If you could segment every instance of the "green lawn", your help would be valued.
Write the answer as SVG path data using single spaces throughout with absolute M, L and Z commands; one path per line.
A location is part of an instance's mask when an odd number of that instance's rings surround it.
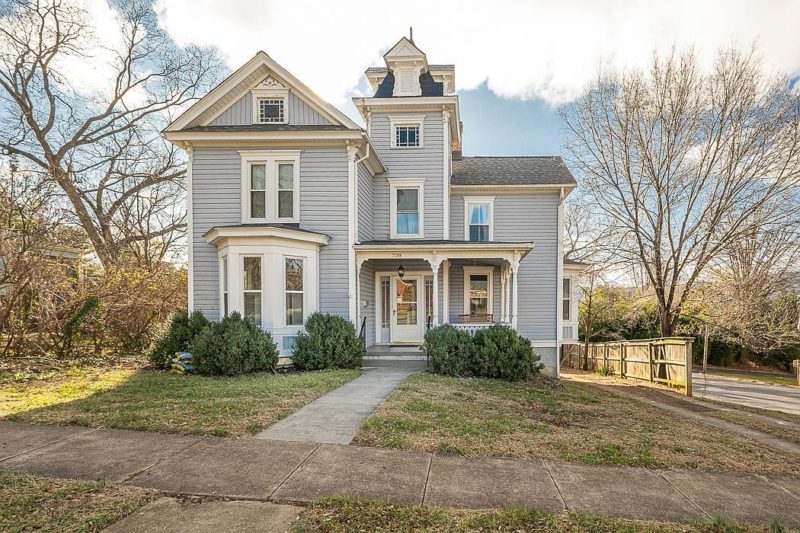
M 483 531 L 528 531 L 560 533 L 571 532 L 585 532 L 602 533 L 607 532 L 676 533 L 681 532 L 732 533 L 766 531 L 777 533 L 785 531 L 777 522 L 769 529 L 737 525 L 720 517 L 692 524 L 676 524 L 617 519 L 574 512 L 559 514 L 521 509 L 493 510 L 461 510 L 424 506 L 414 506 L 349 499 L 329 499 L 316 502 L 301 515 L 294 529 L 295 533 L 316 532 L 345 532 L 354 531 L 387 532 L 431 531 L 440 532 Z
M 0 470 L 0 532 L 45 531 L 93 532 L 100 530 L 133 512 L 155 498 L 156 492 L 138 488 L 93 481 L 79 481 L 18 474 Z
M 748 472 L 800 474 L 800 457 L 766 447 L 745 438 L 676 416 L 642 402 L 585 384 L 566 382 L 560 384 L 544 379 L 529 383 L 512 383 L 498 380 L 453 378 L 428 374 L 417 374 L 409 377 L 362 427 L 356 436 L 355 444 L 471 456 L 488 456 L 555 459 L 593 464 L 609 464 L 658 468 L 676 467 Z
M 359 375 L 358 370 L 343 370 L 277 374 L 267 373 L 233 377 L 205 377 L 151 370 L 139 370 L 126 368 L 88 369 L 75 369 L 55 378 L 22 383 L 0 384 L 0 417 L 18 421 L 49 424 L 68 424 L 188 434 L 239 437 L 250 436 L 322 395 Z

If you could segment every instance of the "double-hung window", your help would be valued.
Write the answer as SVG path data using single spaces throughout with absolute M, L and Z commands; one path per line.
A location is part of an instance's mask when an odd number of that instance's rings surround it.
M 419 148 L 423 146 L 423 133 L 424 115 L 398 115 L 389 117 L 391 136 L 391 148 Z
M 300 258 L 290 258 L 288 256 L 285 260 L 285 322 L 286 326 L 301 326 L 304 321 L 304 260 Z
M 390 208 L 391 224 L 391 238 L 420 238 L 424 236 L 423 225 L 423 206 L 424 180 L 408 179 L 391 179 L 390 184 L 391 204 Z
M 242 159 L 242 222 L 247 223 L 272 222 L 299 223 L 299 188 L 300 183 L 299 164 L 299 151 L 246 151 L 240 151 Z
M 493 267 L 464 267 L 464 312 L 473 317 L 484 317 L 488 319 L 488 316 L 492 314 L 493 304 L 492 291 Z
M 262 278 L 261 274 L 262 258 L 259 256 L 245 256 L 243 259 L 243 277 L 242 282 L 243 294 L 243 314 L 244 318 L 251 320 L 257 325 L 262 325 L 261 315 L 262 313 Z
M 465 197 L 465 240 L 472 241 L 489 241 L 493 240 L 493 221 L 494 197 Z
M 562 319 L 565 321 L 570 321 L 571 317 L 571 278 L 564 278 L 562 282 Z

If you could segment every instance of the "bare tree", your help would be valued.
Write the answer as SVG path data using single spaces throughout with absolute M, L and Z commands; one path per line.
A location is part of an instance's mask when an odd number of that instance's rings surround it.
M 4 15 L 0 29 L 0 150 L 24 158 L 48 174 L 68 200 L 77 223 L 84 229 L 104 267 L 146 250 L 152 256 L 154 242 L 162 256 L 184 229 L 183 212 L 177 206 L 181 199 L 184 168 L 175 151 L 158 136 L 172 111 L 189 103 L 216 81 L 220 68 L 215 56 L 206 50 L 190 47 L 183 49 L 174 45 L 158 24 L 150 2 L 137 1 L 115 3 L 120 43 L 114 46 L 112 37 L 93 35 L 88 14 L 75 3 L 62 0 L 3 0 Z M 89 90 L 81 87 L 77 75 L 68 65 L 94 56 L 108 73 L 108 90 Z
M 756 54 L 731 49 L 720 52 L 713 69 L 703 73 L 693 52 L 654 59 L 648 72 L 632 71 L 615 75 L 603 75 L 579 101 L 562 113 L 569 134 L 566 143 L 572 164 L 579 171 L 590 194 L 602 214 L 603 224 L 614 233 L 619 260 L 641 268 L 657 300 L 662 336 L 674 335 L 682 308 L 696 284 L 728 247 L 764 225 L 782 218 L 778 213 L 787 202 L 796 206 L 800 181 L 800 136 L 798 95 L 786 78 L 763 75 Z

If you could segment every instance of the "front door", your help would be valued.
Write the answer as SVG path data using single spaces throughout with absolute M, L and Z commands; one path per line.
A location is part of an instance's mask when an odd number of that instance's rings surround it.
M 392 316 L 391 343 L 420 343 L 424 311 L 424 307 L 421 302 L 422 277 L 405 276 L 402 280 L 397 276 L 392 276 Z

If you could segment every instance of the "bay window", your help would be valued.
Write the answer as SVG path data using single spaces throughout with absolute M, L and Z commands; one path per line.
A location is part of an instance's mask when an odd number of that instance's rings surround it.
M 303 259 L 286 257 L 285 260 L 285 326 L 301 326 L 304 321 L 304 263 Z
M 564 278 L 562 282 L 562 319 L 565 321 L 571 321 L 571 278 Z
M 242 280 L 243 296 L 243 317 L 252 320 L 255 324 L 260 326 L 262 324 L 261 315 L 262 306 L 261 301 L 261 290 L 262 286 L 261 269 L 262 258 L 259 256 L 245 256 L 243 259 L 243 276 Z

